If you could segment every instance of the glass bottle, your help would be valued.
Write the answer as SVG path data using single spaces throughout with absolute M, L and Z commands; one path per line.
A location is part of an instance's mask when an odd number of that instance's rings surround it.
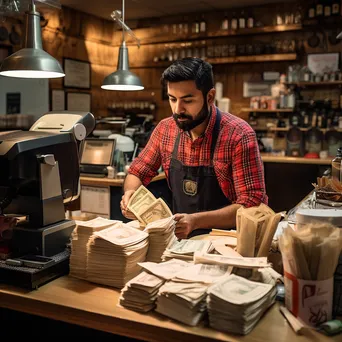
M 204 16 L 203 14 L 200 22 L 200 31 L 201 33 L 205 33 L 207 29 L 207 25 L 205 19 L 204 20 Z
M 225 12 L 224 17 L 221 23 L 221 30 L 225 30 L 225 31 L 229 29 L 229 20 L 227 14 L 227 12 Z
M 241 14 L 239 18 L 239 29 L 243 29 L 246 28 L 246 20 L 244 11 L 241 11 Z
M 324 13 L 324 7 L 322 1 L 319 0 L 316 5 L 316 17 L 322 17 Z
M 324 17 L 330 17 L 332 13 L 331 5 L 330 2 L 326 2 L 324 5 Z
M 254 26 L 254 18 L 252 14 L 250 13 L 249 13 L 247 21 L 247 28 L 253 28 Z
M 325 135 L 325 140 L 328 150 L 328 155 L 331 157 L 335 156 L 337 154 L 338 150 L 341 145 L 340 137 L 340 133 L 336 130 L 332 124 L 330 124 L 328 129 Z
M 297 157 L 301 157 L 304 155 L 303 132 L 296 126 L 292 126 L 287 133 L 286 138 L 286 155 L 288 156 Z
M 238 20 L 234 11 L 231 21 L 231 29 L 233 30 L 237 30 L 238 28 Z
M 339 16 L 340 14 L 340 0 L 333 0 L 332 7 L 332 15 L 335 16 Z
M 318 118 L 317 117 L 317 113 L 315 110 L 312 117 L 312 124 L 311 128 L 307 131 L 306 140 L 306 148 L 307 152 L 311 153 L 315 153 L 319 154 L 321 150 L 323 137 L 322 131 L 317 127 Z
M 315 18 L 316 14 L 316 9 L 313 3 L 309 8 L 308 13 L 308 18 L 311 19 Z

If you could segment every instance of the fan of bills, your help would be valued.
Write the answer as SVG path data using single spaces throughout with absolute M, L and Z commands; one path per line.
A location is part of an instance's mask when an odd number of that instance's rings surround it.
M 230 275 L 210 287 L 208 291 L 207 303 L 209 318 L 209 323 L 212 328 L 231 333 L 246 335 L 253 329 L 267 309 L 275 302 L 276 291 L 276 287 L 269 284 L 265 284 L 258 282 L 254 282 L 235 275 Z
M 70 270 L 69 274 L 74 277 L 82 279 L 86 279 L 87 273 L 87 244 L 90 238 L 94 232 L 100 231 L 122 221 L 110 220 L 100 217 L 96 218 L 88 221 L 75 221 L 76 225 L 71 237 L 71 252 L 69 266 Z
M 142 268 L 137 264 L 145 260 L 148 248 L 148 234 L 132 227 L 120 222 L 110 227 L 94 233 L 90 238 L 88 244 L 88 249 L 87 280 L 101 284 L 121 288 L 131 279 L 138 275 Z
M 140 221 L 141 225 L 145 226 L 151 222 L 172 216 L 172 213 L 167 205 L 162 198 L 156 199 L 154 195 L 145 187 L 142 184 L 133 194 L 129 201 L 128 206 L 128 210 Z

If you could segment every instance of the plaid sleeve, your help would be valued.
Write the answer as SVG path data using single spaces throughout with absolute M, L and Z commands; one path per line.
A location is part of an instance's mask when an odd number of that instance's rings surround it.
M 268 204 L 268 198 L 266 194 L 263 163 L 260 154 L 257 140 L 254 132 L 249 132 L 243 135 L 237 145 L 235 151 L 235 158 L 233 158 L 233 173 L 234 185 L 237 197 L 236 203 L 240 204 L 246 207 L 258 206 L 261 203 Z
M 129 168 L 128 173 L 132 174 L 136 176 L 140 179 L 144 186 L 148 185 L 152 179 L 154 177 L 158 174 L 158 170 L 161 165 L 161 161 L 160 144 L 163 133 L 163 126 L 160 122 L 155 128 L 152 133 L 146 145 L 139 155 L 134 160 Z

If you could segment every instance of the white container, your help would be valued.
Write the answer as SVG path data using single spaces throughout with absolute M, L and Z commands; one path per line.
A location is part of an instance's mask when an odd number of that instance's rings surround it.
M 303 209 L 301 208 L 296 211 L 297 229 L 300 229 L 304 225 L 312 223 L 329 223 L 342 228 L 342 211 L 340 208 L 336 209 Z

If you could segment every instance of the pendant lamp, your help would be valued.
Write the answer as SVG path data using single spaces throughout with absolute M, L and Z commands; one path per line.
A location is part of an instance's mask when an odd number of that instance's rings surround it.
M 128 31 L 138 42 L 140 47 L 139 41 L 130 29 L 124 22 L 124 10 L 125 4 L 123 0 L 122 5 L 123 10 L 122 13 L 122 21 L 120 17 L 122 12 L 118 11 L 113 11 L 112 16 L 113 20 L 117 21 L 122 27 L 123 33 L 123 40 L 119 49 L 119 54 L 118 59 L 117 70 L 106 77 L 103 82 L 101 88 L 106 90 L 127 91 L 135 91 L 145 89 L 141 82 L 140 78 L 135 74 L 129 70 L 129 63 L 128 48 L 126 47 L 125 36 L 125 31 Z
M 36 8 L 33 0 L 29 7 L 29 9 L 26 13 L 26 22 L 25 33 L 24 48 L 4 59 L 0 67 L 0 75 L 4 76 L 22 78 L 57 78 L 66 76 L 59 62 L 49 54 L 43 50 L 40 23 L 40 13 L 36 11 Z

